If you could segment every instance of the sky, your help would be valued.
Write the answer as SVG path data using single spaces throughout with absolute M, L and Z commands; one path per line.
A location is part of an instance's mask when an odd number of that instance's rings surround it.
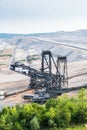
M 28 33 L 36 33 L 49 32 L 66 31 L 70 31 L 82 29 L 87 29 L 87 0 L 0 0 L 0 33 Z

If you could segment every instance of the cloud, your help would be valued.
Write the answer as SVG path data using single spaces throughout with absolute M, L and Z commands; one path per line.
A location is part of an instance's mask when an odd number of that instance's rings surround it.
M 68 25 L 66 28 L 70 25 L 70 26 L 75 27 L 72 25 L 76 23 L 77 26 L 77 22 L 81 24 L 79 24 L 79 28 L 81 26 L 82 28 L 82 23 L 80 23 L 81 20 L 82 20 L 84 24 L 87 19 L 87 13 L 86 15 L 87 10 L 86 5 L 87 7 L 87 0 L 0 0 L 0 25 L 3 25 L 3 30 L 8 30 L 8 27 L 6 26 L 9 26 L 9 31 L 10 29 L 10 25 L 12 25 L 11 27 L 12 29 L 12 26 L 17 27 L 20 32 L 20 28 L 22 28 L 25 32 L 25 30 L 23 26 L 24 23 L 25 28 L 32 26 L 31 27 L 32 32 L 33 30 L 35 31 L 34 27 L 35 28 L 36 28 L 36 31 L 40 30 L 40 28 L 44 28 L 42 30 L 48 29 L 48 31 L 52 29 L 49 28 L 55 29 L 59 27 L 60 28 L 64 27 L 64 29 L 66 25 Z M 86 28 L 86 24 L 83 25 L 85 25 Z M 69 25 L 67 24 L 69 23 Z M 35 27 L 36 25 L 37 27 Z

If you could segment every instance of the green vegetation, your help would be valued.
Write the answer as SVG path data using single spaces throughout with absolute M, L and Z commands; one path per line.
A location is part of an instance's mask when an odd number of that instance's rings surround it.
M 31 61 L 34 60 L 38 60 L 40 58 L 36 57 L 38 58 L 32 58 Z
M 13 55 L 9 54 L 4 54 L 0 55 L 0 57 L 11 57 Z
M 26 58 L 28 62 L 36 60 L 40 59 L 39 58 L 37 55 L 33 55 L 31 56 L 27 56 Z
M 0 130 L 86 130 L 87 128 L 82 124 L 87 124 L 87 90 L 83 89 L 79 91 L 78 96 L 69 98 L 68 97 L 67 95 L 61 96 L 56 99 L 49 99 L 44 105 L 36 104 L 37 103 L 28 104 L 21 106 L 22 105 L 17 105 L 14 107 L 4 107 L 0 113 Z M 75 126 L 77 127 L 74 127 Z
M 58 130 L 87 130 L 87 126 L 86 128 L 83 124 L 83 126 L 81 125 L 73 127 L 69 128 L 67 128 L 55 129 Z M 49 129 L 52 130 L 54 129 Z
M 0 66 L 7 65 L 5 64 L 0 64 Z

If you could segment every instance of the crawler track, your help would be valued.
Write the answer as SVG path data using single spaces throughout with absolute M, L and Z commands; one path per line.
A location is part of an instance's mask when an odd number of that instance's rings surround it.
M 87 86 L 79 86 L 77 87 L 65 88 L 62 89 L 62 94 L 70 92 L 77 91 L 83 88 L 87 89 Z M 6 97 L 11 97 L 11 96 L 19 94 L 23 94 L 25 92 L 30 92 L 32 90 L 27 89 L 26 90 L 20 91 L 16 93 L 8 94 L 7 93 Z M 33 91 L 35 90 L 33 89 L 32 89 Z
M 66 57 L 59 57 L 57 58 L 57 62 L 54 61 L 52 54 L 50 51 L 42 51 L 42 57 L 41 70 L 37 70 L 33 68 L 32 68 L 29 66 L 23 65 L 25 64 L 20 64 L 20 62 L 15 62 L 15 63 L 10 65 L 10 70 L 11 68 L 14 72 L 16 69 L 14 68 L 19 67 L 21 67 L 22 70 L 27 70 L 28 73 L 27 73 L 23 71 L 19 72 L 24 74 L 28 76 L 29 78 L 30 76 L 30 85 L 29 90 L 35 89 L 35 90 L 37 93 L 37 97 L 34 97 L 35 95 L 33 97 L 33 99 L 36 98 L 35 101 L 43 101 L 41 100 L 45 99 L 45 101 L 50 98 L 58 96 L 62 94 L 74 91 L 77 91 L 81 89 L 82 88 L 87 88 L 87 86 L 79 86 L 79 85 L 75 87 L 70 87 L 68 88 L 66 87 L 68 83 L 68 79 L 70 79 L 74 77 L 76 77 L 86 74 L 87 74 L 87 73 L 84 72 L 83 74 L 82 73 L 76 74 L 71 77 L 68 78 L 67 71 L 67 61 Z M 52 72 L 52 65 L 54 65 L 56 73 L 54 75 Z M 21 91 L 16 94 L 26 92 L 26 90 L 22 91 Z M 16 93 L 8 95 L 7 96 L 15 95 Z M 46 94 L 50 95 L 47 97 L 45 97 Z M 61 67 L 61 63 L 62 61 L 63 65 Z M 41 92 L 43 88 L 44 88 L 43 92 Z M 60 68 L 63 67 L 63 70 Z M 79 47 L 78 49 L 80 49 Z

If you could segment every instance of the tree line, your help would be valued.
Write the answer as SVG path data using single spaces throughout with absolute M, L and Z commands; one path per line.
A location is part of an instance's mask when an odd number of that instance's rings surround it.
M 67 95 L 59 96 L 58 98 L 54 99 L 53 98 L 49 99 L 46 103 L 42 105 L 35 103 L 28 104 L 22 105 L 18 105 L 11 107 L 8 106 L 3 108 L 0 112 L 0 130 L 35 130 L 52 129 L 53 127 L 53 130 L 57 128 L 69 127 L 69 126 L 78 124 L 87 123 L 87 90 L 83 89 L 82 89 L 78 92 L 77 96 L 73 97 L 68 97 Z

